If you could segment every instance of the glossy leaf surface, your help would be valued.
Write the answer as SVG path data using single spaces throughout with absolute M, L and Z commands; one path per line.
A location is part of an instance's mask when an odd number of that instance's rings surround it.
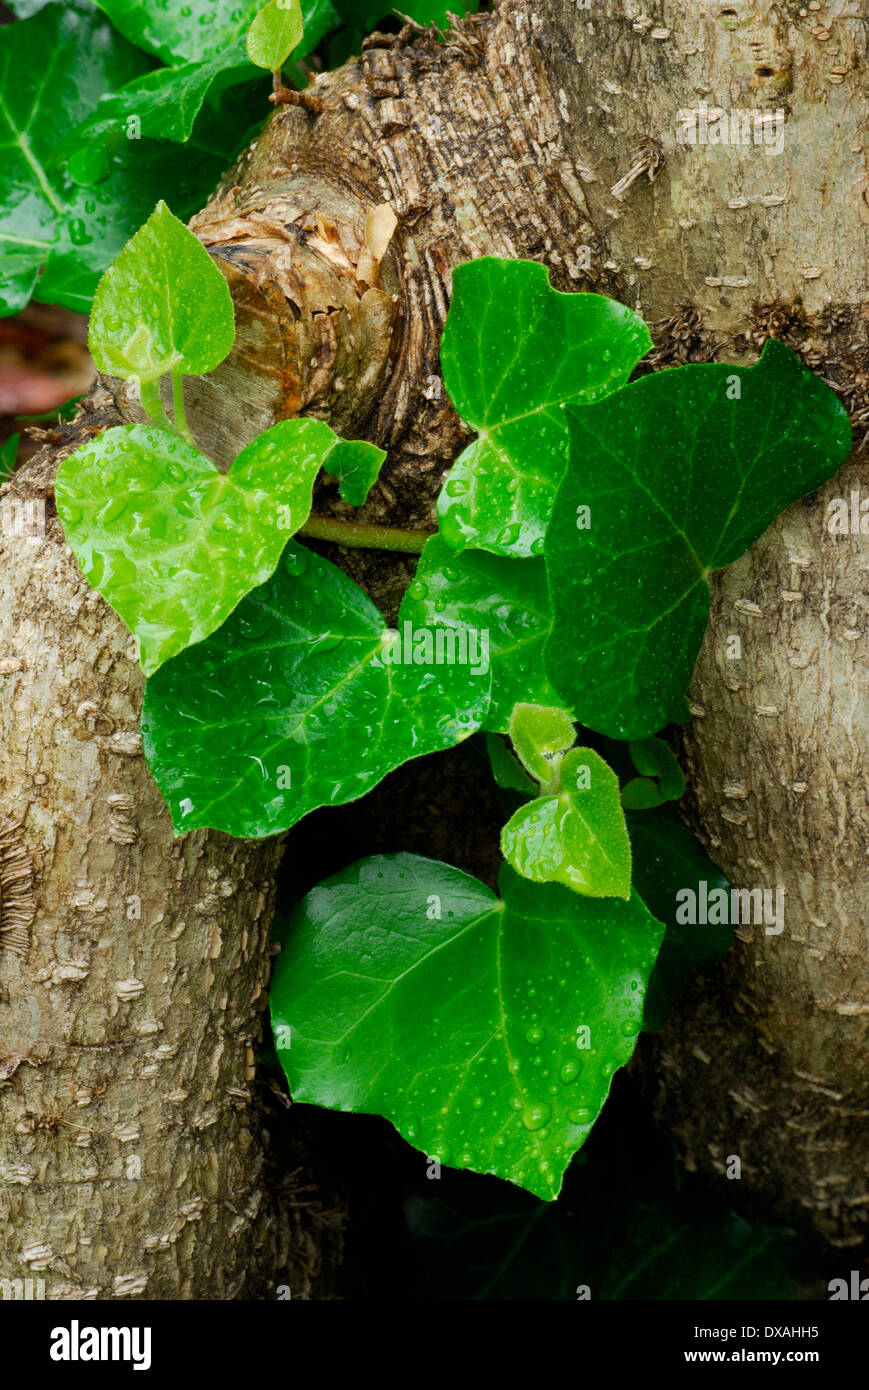
M 548 674 L 586 726 L 616 738 L 643 739 L 682 715 L 684 697 L 707 622 L 709 603 L 708 573 L 734 562 L 788 505 L 829 478 L 844 461 L 850 447 L 849 417 L 832 390 L 778 341 L 769 340 L 757 365 L 692 364 L 644 377 L 594 405 L 567 408 L 571 433 L 571 464 L 560 487 L 545 541 L 554 621 L 547 652 Z M 576 526 L 579 507 L 590 507 L 590 527 Z
M 563 406 L 568 401 L 594 401 L 623 384 L 652 343 L 644 321 L 616 301 L 591 293 L 562 294 L 550 287 L 546 268 L 535 262 L 484 258 L 458 266 L 453 275 L 453 295 L 442 340 L 441 362 L 445 386 L 457 411 L 478 433 L 453 466 L 438 502 L 441 532 L 453 548 L 476 547 L 507 556 L 522 557 L 542 553 L 543 539 L 557 489 L 567 464 L 569 436 Z
M 477 880 L 445 864 L 401 853 L 361 861 L 315 888 L 299 906 L 275 969 L 269 1000 L 278 1049 L 295 1101 L 384 1115 L 410 1143 L 446 1163 L 504 1177 L 545 1199 L 557 1196 L 570 1157 L 581 1146 L 606 1097 L 614 1071 L 630 1058 L 640 1024 L 643 993 L 663 932 L 638 899 L 602 903 L 578 897 L 558 885 L 532 885 L 504 867 L 499 898 Z

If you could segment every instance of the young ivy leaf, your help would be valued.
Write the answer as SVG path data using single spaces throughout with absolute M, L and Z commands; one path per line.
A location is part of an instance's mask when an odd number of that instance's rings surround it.
M 365 503 L 371 488 L 378 479 L 381 467 L 386 457 L 385 451 L 366 441 L 349 441 L 339 440 L 331 453 L 325 470 L 329 476 L 338 480 L 340 498 L 351 506 L 360 507 Z
M 543 559 L 514 560 L 468 549 L 459 555 L 437 534 L 426 542 L 405 599 L 407 616 L 420 626 L 445 626 L 486 636 L 492 671 L 492 702 L 484 727 L 506 734 L 513 705 L 522 700 L 547 705 L 560 704 L 559 697 L 546 676 L 543 663 L 544 645 L 551 629 L 551 611 Z
M 272 574 L 290 535 L 309 517 L 314 479 L 338 441 L 328 425 L 308 418 L 280 421 L 241 450 L 229 473 L 220 473 L 209 459 L 163 430 L 143 425 L 110 429 L 62 461 L 56 480 L 57 509 L 68 541 L 90 585 L 99 590 L 139 640 L 143 670 L 150 675 L 166 660 L 215 631 L 245 595 Z
M 360 861 L 312 890 L 298 908 L 274 972 L 269 999 L 278 1052 L 295 1101 L 387 1117 L 410 1144 L 447 1164 L 498 1175 L 548 1200 L 557 1197 L 569 1159 L 580 1148 L 605 1101 L 614 1071 L 629 1060 L 640 1024 L 643 995 L 664 931 L 635 895 L 628 901 L 592 902 L 555 885 L 534 886 L 503 866 L 500 899 L 479 881 L 447 865 L 405 853 Z
M 531 703 L 517 703 L 511 713 L 508 732 L 516 753 L 527 770 L 541 783 L 547 782 L 555 769 L 547 758 L 571 748 L 576 740 L 575 730 L 568 712 L 560 708 Z
M 618 778 L 598 754 L 589 748 L 577 748 L 566 754 L 561 763 L 562 789 L 557 794 L 543 796 L 520 807 L 501 831 L 501 849 L 507 861 L 524 877 L 539 883 L 561 883 L 580 895 L 628 898 L 631 892 L 631 858 L 630 843 L 619 799 Z
M 123 378 L 136 378 L 144 386 L 169 372 L 195 375 L 210 372 L 227 356 L 234 342 L 234 306 L 225 280 L 199 240 L 172 214 L 162 199 L 143 227 L 131 239 L 102 278 L 95 293 L 89 331 L 89 348 L 100 371 Z
M 400 609 L 398 631 L 387 630 L 382 616 L 357 585 L 332 564 L 291 541 L 280 566 L 265 586 L 248 595 L 216 633 L 163 666 L 147 683 L 142 719 L 146 756 L 171 813 L 176 834 L 206 826 L 244 837 L 264 837 L 288 828 L 316 807 L 354 801 L 405 761 L 458 744 L 481 726 L 489 703 L 488 664 L 479 652 L 447 650 L 432 629 L 416 630 Z
M 271 0 L 255 17 L 248 31 L 246 42 L 247 52 L 251 62 L 259 67 L 277 72 L 301 41 L 303 34 L 303 21 L 300 0 Z
M 589 293 L 564 294 L 550 288 L 546 267 L 535 262 L 484 258 L 456 267 L 453 279 L 453 295 L 442 340 L 441 359 L 444 383 L 457 412 L 479 435 L 456 461 L 438 501 L 441 533 L 454 549 L 473 547 L 516 558 L 542 553 L 544 533 L 567 461 L 569 437 L 563 406 L 568 401 L 594 401 L 625 383 L 635 365 L 652 345 L 648 329 L 639 317 L 612 299 Z
M 788 505 L 829 478 L 847 458 L 851 439 L 847 413 L 831 390 L 778 341 L 769 340 L 757 365 L 693 364 L 648 375 L 593 406 L 567 408 L 571 432 L 571 464 L 560 487 L 547 534 L 546 559 L 555 621 L 546 654 L 549 679 L 572 700 L 581 723 L 616 738 L 640 739 L 654 733 L 677 716 L 706 627 L 709 604 L 708 574 L 740 557 Z
M 630 755 L 640 776 L 629 781 L 622 787 L 621 796 L 622 804 L 625 809 L 643 809 L 652 808 L 671 800 L 679 800 L 684 793 L 685 779 L 678 762 L 666 742 L 660 738 L 655 737 L 644 740 L 629 742 Z

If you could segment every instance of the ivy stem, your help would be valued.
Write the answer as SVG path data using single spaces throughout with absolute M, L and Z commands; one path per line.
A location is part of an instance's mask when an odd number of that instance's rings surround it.
M 183 374 L 172 371 L 173 408 L 175 427 L 187 443 L 196 448 L 195 441 L 188 425 L 184 403 L 183 384 Z
M 140 390 L 142 405 L 152 424 L 174 432 L 174 427 L 166 412 L 161 399 L 158 379 L 146 382 L 140 380 Z
M 342 521 L 334 518 L 311 516 L 299 530 L 298 535 L 331 542 L 352 548 L 366 548 L 417 554 L 421 552 L 430 533 L 355 522 Z

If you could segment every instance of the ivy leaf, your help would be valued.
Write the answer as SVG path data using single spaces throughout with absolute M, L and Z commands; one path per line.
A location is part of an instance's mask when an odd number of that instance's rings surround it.
M 506 734 L 511 712 L 516 702 L 527 701 L 551 706 L 562 702 L 546 676 L 543 663 L 544 645 L 551 629 L 551 611 L 544 564 L 542 559 L 514 560 L 467 549 L 458 556 L 439 535 L 427 540 L 406 596 L 406 613 L 417 625 L 446 626 L 486 633 L 492 669 L 492 701 L 485 728 Z
M 543 796 L 518 808 L 501 832 L 501 848 L 506 860 L 524 877 L 538 883 L 558 883 L 587 896 L 629 898 L 631 893 L 631 858 L 630 843 L 619 799 L 618 778 L 599 755 L 590 748 L 577 748 L 566 754 L 561 765 L 562 790 L 556 794 Z
M 447 865 L 404 853 L 360 861 L 314 889 L 298 907 L 274 973 L 269 999 L 279 1054 L 295 1101 L 386 1116 L 412 1145 L 448 1164 L 506 1178 L 545 1199 L 557 1197 L 568 1162 L 586 1137 L 608 1094 L 613 1072 L 630 1058 L 638 1030 L 644 990 L 663 932 L 637 897 L 603 904 L 579 897 L 556 885 L 534 886 L 503 867 L 500 900 L 485 884 Z
M 149 675 L 170 657 L 214 633 L 243 597 L 272 574 L 290 535 L 304 523 L 310 512 L 314 479 L 336 440 L 326 423 L 307 419 L 281 420 L 250 443 L 236 458 L 229 473 L 220 473 L 208 458 L 162 429 L 140 425 L 110 429 L 62 461 L 56 480 L 57 509 L 67 538 L 90 585 L 99 590 L 140 641 L 142 667 Z
M 183 5 L 172 3 L 158 5 L 152 0 L 98 0 L 99 5 L 120 32 L 135 45 L 156 56 L 169 65 L 193 61 L 203 61 L 217 56 L 244 35 L 262 5 L 262 0 L 189 0 Z M 329 0 L 304 0 L 302 11 L 306 32 L 304 51 L 309 51 L 335 23 L 336 13 Z
M 126 136 L 131 118 L 138 118 L 139 128 L 135 138 L 185 142 L 191 138 L 196 120 L 211 90 L 251 80 L 260 76 L 247 60 L 244 44 L 240 38 L 227 49 L 203 62 L 189 62 L 172 68 L 159 68 L 133 80 L 116 91 L 104 94 L 92 114 L 72 132 L 64 146 L 64 152 L 72 161 L 107 144 L 116 147 Z M 99 169 L 86 181 L 98 181 Z M 70 168 L 77 174 L 80 167 L 71 162 Z
M 143 385 L 154 381 L 166 373 L 201 374 L 212 371 L 230 352 L 234 339 L 234 310 L 226 282 L 200 241 L 173 215 L 162 199 L 148 220 L 125 247 L 100 282 L 95 294 L 89 332 L 89 349 L 100 370 L 121 377 L 136 377 Z
M 0 483 L 9 478 L 14 471 L 20 435 L 16 433 L 7 438 L 0 446 Z
M 695 974 L 722 959 L 732 944 L 733 928 L 730 924 L 687 925 L 676 922 L 677 892 L 688 887 L 698 894 L 704 881 L 709 895 L 719 889 L 730 890 L 730 882 L 709 858 L 696 836 L 685 825 L 661 816 L 628 816 L 628 826 L 632 849 L 634 887 L 648 908 L 666 927 L 666 933 L 645 1000 L 644 1029 L 657 1030 L 663 1026 L 684 987 Z
M 569 433 L 563 407 L 567 401 L 594 401 L 626 382 L 634 366 L 652 345 L 648 330 L 640 318 L 610 298 L 588 293 L 564 294 L 550 288 L 547 269 L 536 262 L 484 258 L 456 267 L 453 278 L 453 295 L 440 348 L 444 384 L 459 415 L 477 431 L 477 439 L 465 449 L 451 470 L 438 501 L 441 533 L 453 548 L 477 547 L 505 556 L 521 557 L 542 553 L 544 533 L 568 458 Z
M 339 494 L 343 501 L 355 507 L 361 507 L 366 501 L 371 488 L 378 479 L 381 467 L 386 457 L 385 451 L 366 441 L 342 441 L 338 442 L 329 457 L 326 472 L 339 481 Z
M 41 268 L 61 249 L 85 233 L 79 210 L 70 207 L 72 190 L 68 178 L 55 162 L 56 148 L 68 132 L 82 120 L 108 86 L 125 82 L 141 71 L 146 61 L 112 31 L 101 15 L 53 3 L 28 19 L 0 27 L 0 160 L 3 168 L 0 220 L 0 314 L 16 313 L 33 295 Z
M 432 631 L 414 629 L 400 610 L 398 631 L 387 630 L 382 616 L 355 583 L 328 561 L 291 542 L 276 572 L 265 586 L 248 595 L 216 633 L 163 666 L 147 684 L 142 720 L 146 756 L 171 813 L 176 834 L 205 825 L 244 837 L 267 837 L 291 826 L 314 808 L 356 800 L 404 761 L 454 746 L 480 727 L 489 703 L 487 663 L 462 659 L 463 652 L 438 652 Z
M 496 734 L 486 733 L 486 747 L 496 785 L 502 788 L 521 792 L 527 796 L 536 798 L 539 793 L 539 787 L 527 774 L 520 763 L 507 749 L 502 739 Z
M 299 0 L 271 0 L 254 18 L 247 33 L 246 46 L 248 55 L 252 63 L 270 71 L 278 71 L 301 41 L 304 27 Z
M 557 707 L 550 707 L 529 703 L 518 703 L 514 706 L 509 723 L 509 735 L 516 753 L 527 770 L 542 783 L 547 782 L 555 769 L 548 758 L 569 749 L 576 741 L 575 729 L 568 712 Z
M 625 809 L 641 809 L 652 808 L 671 800 L 679 800 L 684 793 L 685 779 L 678 762 L 669 747 L 663 739 L 656 737 L 629 743 L 629 750 L 635 766 L 642 775 L 627 782 L 622 788 L 621 795 L 622 804 Z
M 561 485 L 547 534 L 547 564 L 555 619 L 547 651 L 548 673 L 555 686 L 573 699 L 580 722 L 616 738 L 642 739 L 670 722 L 688 684 L 709 614 L 708 574 L 735 561 L 788 505 L 829 478 L 845 460 L 851 444 L 848 415 L 831 390 L 778 341 L 769 340 L 757 365 L 693 364 L 648 375 L 593 406 L 569 408 L 572 464 Z M 591 525 L 577 528 L 579 514 Z

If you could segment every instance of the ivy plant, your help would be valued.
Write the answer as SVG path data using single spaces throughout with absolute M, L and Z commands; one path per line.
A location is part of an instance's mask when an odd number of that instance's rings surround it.
M 499 891 L 448 864 L 400 853 L 359 860 L 311 890 L 296 909 L 275 970 L 270 999 L 276 1047 L 296 1101 L 387 1116 L 408 1141 L 439 1161 L 497 1175 L 550 1200 L 604 1105 L 614 1072 L 629 1059 L 641 1028 L 659 1027 L 686 980 L 727 951 L 730 927 L 699 934 L 675 920 L 678 888 L 725 881 L 674 812 L 685 778 L 661 730 L 682 712 L 708 609 L 706 575 L 747 548 L 781 507 L 833 474 L 849 450 L 848 418 L 833 393 L 779 343 L 768 343 L 757 366 L 688 365 L 629 380 L 651 337 L 635 313 L 599 295 L 556 293 L 541 265 L 485 258 L 457 269 L 443 343 L 444 377 L 456 408 L 477 435 L 451 469 L 438 502 L 438 533 L 428 536 L 310 513 L 319 471 L 337 481 L 345 504 L 363 507 L 385 461 L 372 442 L 340 440 L 321 419 L 282 420 L 249 443 L 225 474 L 198 449 L 184 410 L 184 377 L 214 371 L 233 348 L 233 308 L 220 272 L 193 236 L 162 202 L 106 273 L 95 294 L 90 347 L 101 368 L 136 383 L 150 423 L 110 429 L 62 462 L 56 486 L 58 514 L 84 573 L 136 635 L 146 678 L 142 725 L 146 756 L 179 834 L 203 826 L 250 838 L 285 832 L 311 811 L 359 799 L 399 765 L 483 735 L 505 809 Z M 304 544 L 307 537 L 419 556 L 393 629 L 345 571 Z M 291 37 L 265 16 L 252 46 L 269 65 L 281 58 Z

